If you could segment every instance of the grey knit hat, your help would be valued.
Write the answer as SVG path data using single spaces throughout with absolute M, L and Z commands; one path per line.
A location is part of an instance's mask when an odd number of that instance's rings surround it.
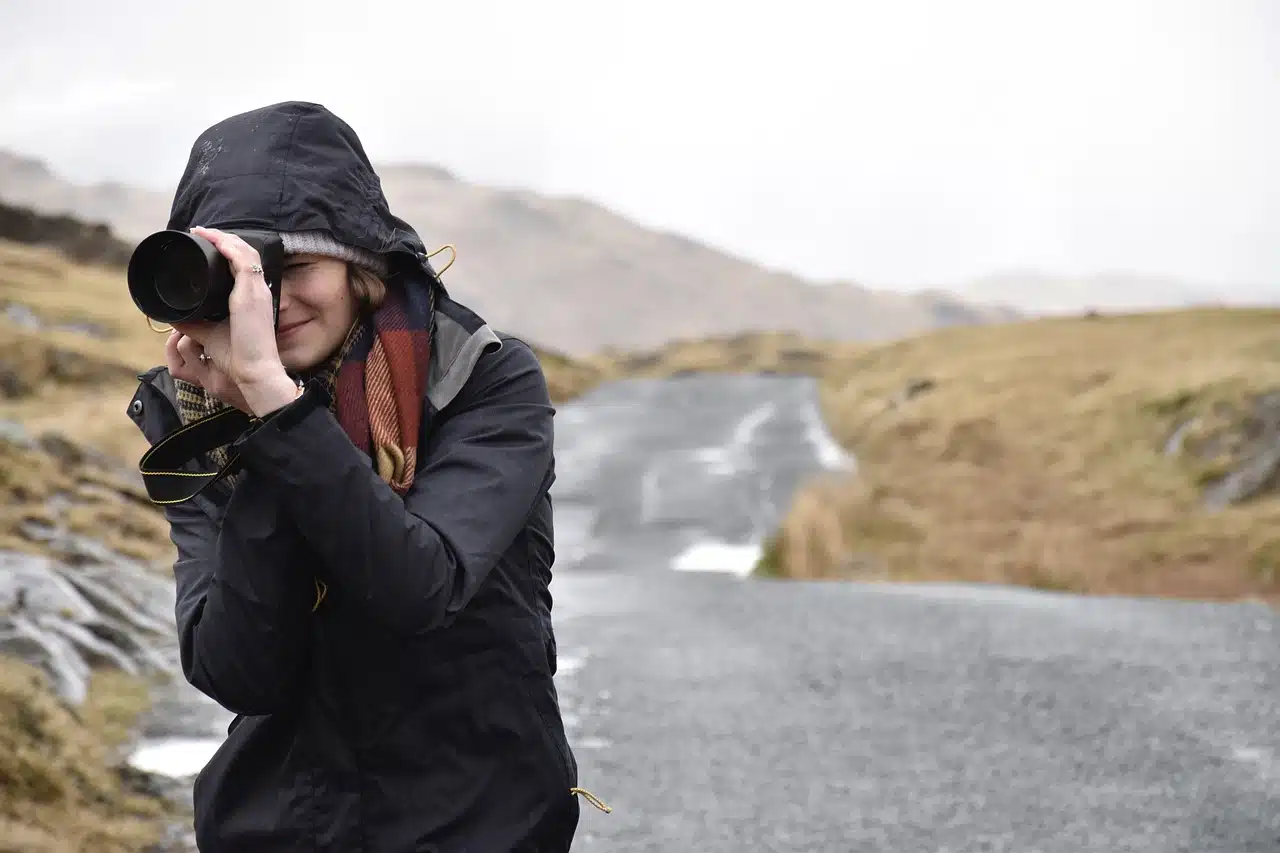
M 281 232 L 280 237 L 286 254 L 312 254 L 350 262 L 366 269 L 380 277 L 384 277 L 388 274 L 389 266 L 387 259 L 383 256 L 360 248 L 341 243 L 323 231 L 309 231 L 307 232 Z

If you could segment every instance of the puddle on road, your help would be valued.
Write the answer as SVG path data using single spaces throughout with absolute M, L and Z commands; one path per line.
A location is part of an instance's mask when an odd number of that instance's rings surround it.
M 703 541 L 686 548 L 671 562 L 671 569 L 683 572 L 719 572 L 732 574 L 739 577 L 747 577 L 752 573 L 763 552 L 763 547 L 759 543 L 735 544 L 712 541 Z
M 129 762 L 135 769 L 175 779 L 194 777 L 207 763 L 222 743 L 222 739 L 208 737 L 198 738 L 171 737 L 147 741 L 131 755 Z

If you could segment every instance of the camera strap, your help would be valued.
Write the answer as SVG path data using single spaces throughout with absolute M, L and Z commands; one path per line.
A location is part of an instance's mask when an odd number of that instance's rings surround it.
M 189 500 L 223 478 L 236 473 L 239 467 L 239 454 L 233 446 L 227 463 L 217 471 L 202 471 L 182 470 L 191 462 L 213 449 L 235 443 L 237 439 L 252 431 L 261 421 L 234 407 L 227 407 L 177 429 L 152 446 L 139 460 L 139 468 L 149 497 L 155 504 L 174 504 Z

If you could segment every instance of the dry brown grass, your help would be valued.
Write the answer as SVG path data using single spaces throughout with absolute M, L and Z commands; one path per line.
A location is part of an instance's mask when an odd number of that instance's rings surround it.
M 562 403 L 609 379 L 705 371 L 810 374 L 822 380 L 824 409 L 835 437 L 860 459 L 857 478 L 816 483 L 800 493 L 771 551 L 770 570 L 800 577 L 871 575 L 906 579 L 939 578 L 1016 583 L 1066 590 L 1208 597 L 1276 596 L 1280 590 L 1279 500 L 1264 499 L 1216 513 L 1200 509 L 1200 488 L 1233 461 L 1229 454 L 1166 456 L 1163 445 L 1179 423 L 1200 416 L 1187 445 L 1240 423 L 1250 394 L 1280 387 L 1280 348 L 1274 333 L 1278 311 L 1197 310 L 1114 317 L 1062 318 L 998 326 L 955 328 L 885 345 L 818 344 L 780 333 L 676 343 L 650 353 L 609 352 L 581 360 L 539 350 L 554 399 Z M 139 371 L 161 361 L 163 336 L 151 331 L 128 299 L 121 270 L 71 264 L 51 250 L 0 243 L 0 300 L 23 303 L 49 322 L 93 322 L 113 335 L 107 342 L 72 333 L 25 333 L 0 320 L 0 362 L 21 364 L 32 393 L 0 404 L 0 417 L 22 421 L 33 431 L 58 430 L 130 463 L 146 446 L 123 412 Z M 130 509 L 111 519 L 82 511 L 85 528 L 125 530 L 123 546 L 141 554 L 161 530 Z M 933 385 L 905 401 L 902 391 L 916 379 Z M 79 473 L 59 488 L 85 488 Z
M 1084 592 L 1216 597 L 1280 596 L 1280 500 L 1264 499 L 1216 513 L 1200 508 L 1200 488 L 1230 463 L 1230 454 L 1165 456 L 1163 446 L 1177 425 L 1198 415 L 1201 423 L 1186 439 L 1189 449 L 1240 423 L 1250 394 L 1280 387 L 1280 346 L 1274 333 L 1280 311 L 1196 310 L 1131 316 L 1062 318 L 998 326 L 954 328 L 885 345 L 813 343 L 788 334 L 761 334 L 677 343 L 649 353 L 608 352 L 577 360 L 539 349 L 554 399 L 562 403 L 607 380 L 631 376 L 660 377 L 698 371 L 809 374 L 821 379 L 826 416 L 836 438 L 860 459 L 857 478 L 820 481 L 801 491 L 771 550 L 766 570 L 799 577 L 860 576 L 1005 582 Z M 160 362 L 163 337 L 151 331 L 128 299 L 121 270 L 71 264 L 52 251 L 0 243 L 0 300 L 23 303 L 51 322 L 92 321 L 113 334 L 108 342 L 73 334 L 25 336 L 0 320 L 0 353 L 14 347 L 35 364 L 33 394 L 0 403 L 0 417 L 23 421 L 34 431 L 56 429 L 132 463 L 146 444 L 123 413 L 138 371 Z M 140 551 L 161 532 L 131 510 L 105 524 L 90 512 L 84 527 L 124 529 L 124 547 Z M 92 358 L 96 373 L 48 367 L 75 361 L 65 353 Z M 934 384 L 906 401 L 902 389 L 922 378 Z M 39 357 L 53 347 L 63 355 Z
M 116 753 L 126 739 L 134 717 L 147 704 L 144 686 L 117 673 L 100 672 L 92 682 L 89 699 L 75 714 L 55 699 L 36 669 L 0 656 L 0 853 L 124 853 L 146 849 L 160 840 L 169 813 L 160 799 L 133 790 Z
M 767 570 L 795 576 L 842 576 L 863 571 L 886 578 L 996 582 L 1089 593 L 1279 600 L 1280 500 L 1270 497 L 1215 513 L 1200 508 L 1200 488 L 1223 468 L 1221 459 L 1164 453 L 1165 443 L 1178 425 L 1200 414 L 1208 431 L 1243 420 L 1251 395 L 1280 387 L 1279 312 L 1267 310 L 1192 310 L 1130 316 L 1055 319 L 997 327 L 952 329 L 843 357 L 824 383 L 824 408 L 835 437 L 859 457 L 861 469 L 855 480 L 816 485 L 800 494 L 771 549 Z M 931 379 L 935 387 L 897 405 L 892 403 L 909 381 Z
M 91 536 L 125 554 L 146 560 L 164 558 L 171 547 L 162 516 L 147 500 L 140 487 L 94 461 L 93 449 L 133 462 L 145 444 L 125 415 L 139 365 L 148 362 L 163 340 L 120 307 L 128 303 L 121 272 L 71 264 L 52 252 L 0 242 L 0 302 L 25 305 L 49 325 L 91 321 L 112 337 L 100 339 L 71 331 L 31 330 L 0 317 L 0 419 L 21 422 L 36 446 L 0 440 L 0 548 L 41 553 L 43 542 L 23 531 L 31 523 L 47 526 L 59 521 L 72 531 Z M 145 684 L 114 671 L 96 672 L 87 704 L 73 711 L 54 698 L 35 669 L 0 655 L 0 853 L 121 853 L 146 849 L 159 840 L 170 811 L 161 798 L 131 790 L 120 750 L 137 715 L 148 704 Z M 56 496 L 67 504 L 60 512 L 50 500 Z
M 124 412 L 137 382 L 135 373 L 163 360 L 163 336 L 150 331 L 129 299 L 122 270 L 69 263 L 52 250 L 0 242 L 0 302 L 23 304 L 48 324 L 91 322 L 102 328 L 109 337 L 100 339 L 69 331 L 28 331 L 0 316 L 0 363 L 18 372 L 27 393 L 0 401 L 0 419 L 20 421 L 35 433 L 56 429 L 108 453 L 135 460 L 147 446 Z

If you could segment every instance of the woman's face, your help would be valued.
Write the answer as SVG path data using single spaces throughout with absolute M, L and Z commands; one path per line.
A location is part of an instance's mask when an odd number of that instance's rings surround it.
M 297 372 L 312 368 L 328 358 L 343 342 L 358 313 L 359 305 L 349 286 L 347 265 L 343 260 L 297 253 L 286 258 L 281 290 L 276 341 L 281 360 L 286 369 Z

